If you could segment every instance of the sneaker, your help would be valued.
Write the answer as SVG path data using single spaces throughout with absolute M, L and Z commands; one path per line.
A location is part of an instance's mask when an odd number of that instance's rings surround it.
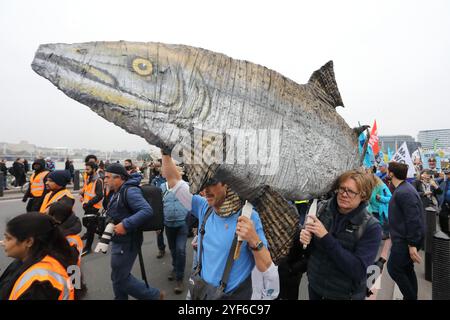
M 82 257 L 91 253 L 91 249 L 84 249 L 82 252 L 81 257 L 82 255 Z
M 169 275 L 168 274 L 168 279 L 169 281 L 173 281 L 175 279 L 176 275 L 174 271 L 171 271 Z
M 175 288 L 174 289 L 174 293 L 177 294 L 181 294 L 184 290 L 184 285 L 182 279 L 181 281 L 177 281 L 177 284 Z
M 159 252 L 157 256 L 156 257 L 156 258 L 161 259 L 165 254 L 165 250 L 159 250 Z

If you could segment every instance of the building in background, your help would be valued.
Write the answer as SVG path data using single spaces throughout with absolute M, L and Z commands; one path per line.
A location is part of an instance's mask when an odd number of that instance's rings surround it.
M 427 130 L 419 131 L 418 136 L 418 140 L 421 144 L 423 148 L 432 149 L 436 146 L 437 149 L 450 149 L 450 129 L 444 129 L 440 130 Z
M 420 147 L 420 143 L 416 142 L 414 138 L 412 136 L 406 135 L 395 135 L 391 136 L 379 136 L 379 142 L 381 150 L 385 153 L 388 151 L 388 147 L 391 151 L 391 152 L 395 153 L 398 148 L 404 143 L 402 142 L 406 142 L 410 154 L 416 150 Z

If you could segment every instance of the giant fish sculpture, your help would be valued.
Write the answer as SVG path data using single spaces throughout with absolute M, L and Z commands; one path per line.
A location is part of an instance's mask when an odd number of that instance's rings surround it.
M 250 200 L 259 212 L 267 235 L 273 259 L 277 261 L 289 251 L 298 225 L 298 216 L 294 207 L 286 201 L 317 197 L 329 191 L 332 182 L 342 172 L 359 166 L 358 133 L 349 127 L 335 109 L 343 104 L 334 76 L 332 61 L 313 73 L 307 84 L 300 85 L 273 70 L 247 61 L 236 60 L 222 54 L 195 47 L 157 43 L 120 42 L 95 42 L 75 44 L 47 44 L 39 46 L 32 64 L 33 70 L 48 80 L 70 97 L 88 106 L 91 110 L 130 133 L 141 136 L 149 143 L 177 154 L 186 167 L 192 192 L 198 192 L 207 179 L 215 176 L 228 184 L 243 199 Z

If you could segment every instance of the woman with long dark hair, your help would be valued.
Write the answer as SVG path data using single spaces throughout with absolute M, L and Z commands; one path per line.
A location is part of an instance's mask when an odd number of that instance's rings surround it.
M 69 244 L 59 228 L 53 217 L 35 212 L 17 216 L 7 223 L 3 245 L 6 255 L 15 259 L 8 267 L 0 278 L 0 300 L 74 300 L 74 290 L 67 272 L 68 268 L 77 264 L 77 255 L 71 249 Z

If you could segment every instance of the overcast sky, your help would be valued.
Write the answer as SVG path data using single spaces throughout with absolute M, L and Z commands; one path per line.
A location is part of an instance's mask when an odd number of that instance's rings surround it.
M 49 82 L 32 71 L 30 64 L 40 43 L 70 43 L 108 40 L 155 41 L 196 46 L 223 53 L 237 59 L 244 59 L 273 69 L 301 84 L 307 82 L 312 72 L 332 58 L 334 62 L 337 81 L 346 108 L 337 109 L 351 127 L 361 124 L 371 124 L 377 119 L 379 134 L 408 134 L 416 137 L 419 130 L 449 128 L 450 82 L 450 1 L 264 1 L 186 1 L 133 1 L 100 1 L 90 0 L 66 1 L 15 1 L 0 1 L 0 142 L 17 142 L 24 140 L 37 145 L 55 147 L 141 150 L 149 146 L 142 138 L 129 134 L 98 116 L 87 107 L 67 97 Z

